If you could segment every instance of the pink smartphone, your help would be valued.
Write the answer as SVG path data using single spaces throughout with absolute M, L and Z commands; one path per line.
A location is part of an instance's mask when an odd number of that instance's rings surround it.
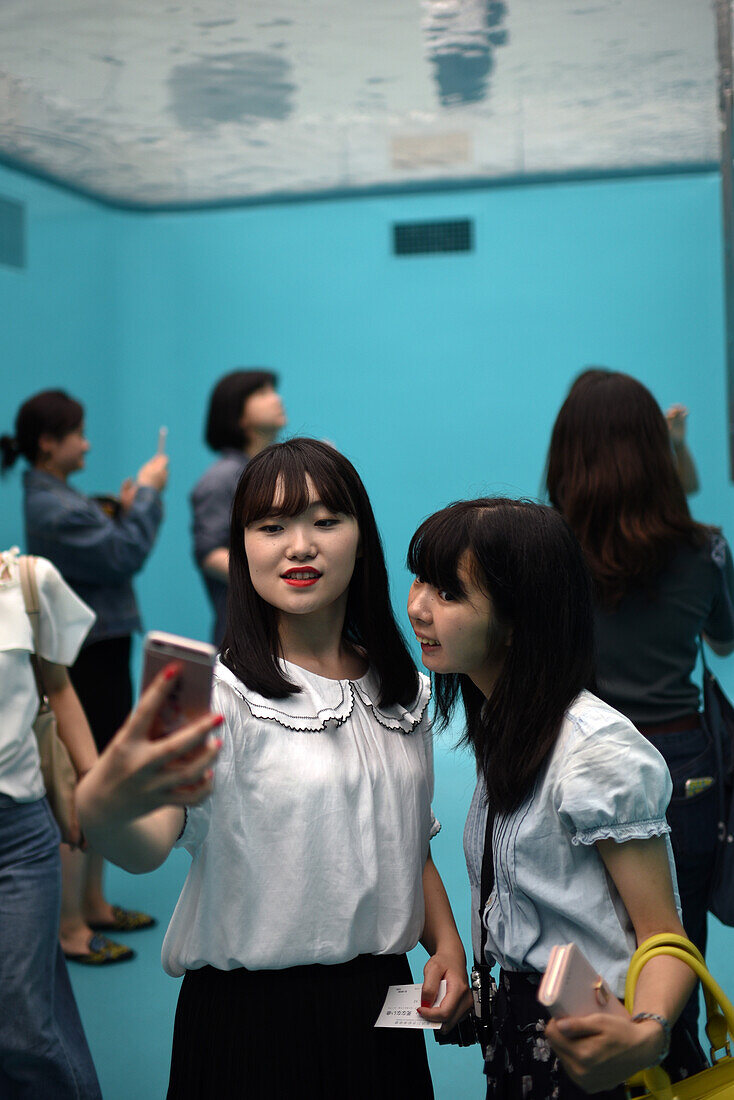
M 574 943 L 557 945 L 552 948 L 547 967 L 538 990 L 538 1000 L 554 1017 L 583 1016 L 601 1012 L 628 1016 L 626 1009 L 613 993 L 604 979 L 596 972 L 583 954 Z
M 144 639 L 143 656 L 142 691 L 146 688 L 155 676 L 173 660 L 181 666 L 181 670 L 173 685 L 172 690 L 155 718 L 149 736 L 153 739 L 168 735 L 188 722 L 209 713 L 212 688 L 213 670 L 217 650 L 210 644 L 162 632 L 149 632 Z

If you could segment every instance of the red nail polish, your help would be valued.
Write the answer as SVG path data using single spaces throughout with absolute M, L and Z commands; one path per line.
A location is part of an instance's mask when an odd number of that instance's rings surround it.
M 164 671 L 163 676 L 165 681 L 170 681 L 175 678 L 178 674 L 180 670 L 180 666 L 177 664 L 170 664 Z
M 421 999 L 421 1008 L 430 1008 L 431 1006 L 431 1002 L 422 998 Z
M 214 717 L 212 724 L 212 728 L 215 728 L 221 725 L 224 721 L 224 715 L 219 714 Z

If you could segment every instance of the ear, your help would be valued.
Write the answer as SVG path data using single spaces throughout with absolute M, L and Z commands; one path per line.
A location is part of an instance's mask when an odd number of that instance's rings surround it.
M 39 435 L 38 442 L 38 448 L 40 456 L 48 456 L 54 453 L 55 448 L 58 443 L 58 440 L 53 434 L 43 432 Z

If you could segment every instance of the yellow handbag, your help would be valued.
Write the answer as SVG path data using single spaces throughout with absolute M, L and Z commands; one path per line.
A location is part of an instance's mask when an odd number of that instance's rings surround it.
M 632 1013 L 637 981 L 642 968 L 650 959 L 663 955 L 675 957 L 686 963 L 697 975 L 702 983 L 707 1017 L 706 1032 L 710 1042 L 712 1066 L 677 1083 L 671 1083 L 669 1076 L 661 1067 L 653 1067 L 637 1074 L 627 1082 L 627 1087 L 634 1089 L 644 1088 L 644 1093 L 632 1093 L 637 1100 L 734 1100 L 734 1059 L 731 1054 L 729 1036 L 734 1037 L 734 1006 L 710 974 L 699 951 L 689 940 L 677 935 L 663 933 L 651 937 L 640 945 L 631 960 L 625 986 L 625 1007 Z M 721 1051 L 725 1052 L 717 1059 L 716 1054 Z

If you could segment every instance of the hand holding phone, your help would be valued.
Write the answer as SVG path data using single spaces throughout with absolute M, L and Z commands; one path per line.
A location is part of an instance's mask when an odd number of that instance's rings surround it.
M 629 1014 L 602 977 L 597 973 L 577 946 L 572 943 L 552 947 L 547 967 L 538 990 L 538 1000 L 554 1017 L 583 1016 L 599 1013 L 608 1013 L 629 1018 Z
M 178 663 L 170 662 L 155 677 L 106 749 L 80 782 L 77 792 L 77 803 L 81 825 L 96 850 L 131 870 L 149 869 L 150 852 L 147 845 L 165 824 L 149 824 L 146 840 L 128 836 L 124 828 L 133 821 L 163 807 L 195 806 L 207 799 L 213 788 L 213 766 L 223 742 L 213 732 L 222 722 L 222 716 L 209 711 L 165 737 L 151 740 L 151 730 L 181 670 Z M 169 836 L 168 851 L 175 836 Z
M 209 713 L 216 648 L 210 644 L 163 632 L 149 632 L 144 639 L 143 656 L 142 691 L 146 688 L 162 669 L 174 662 L 178 665 L 179 669 L 167 698 L 159 710 L 150 729 L 149 738 L 156 739 L 166 736 L 182 726 Z

